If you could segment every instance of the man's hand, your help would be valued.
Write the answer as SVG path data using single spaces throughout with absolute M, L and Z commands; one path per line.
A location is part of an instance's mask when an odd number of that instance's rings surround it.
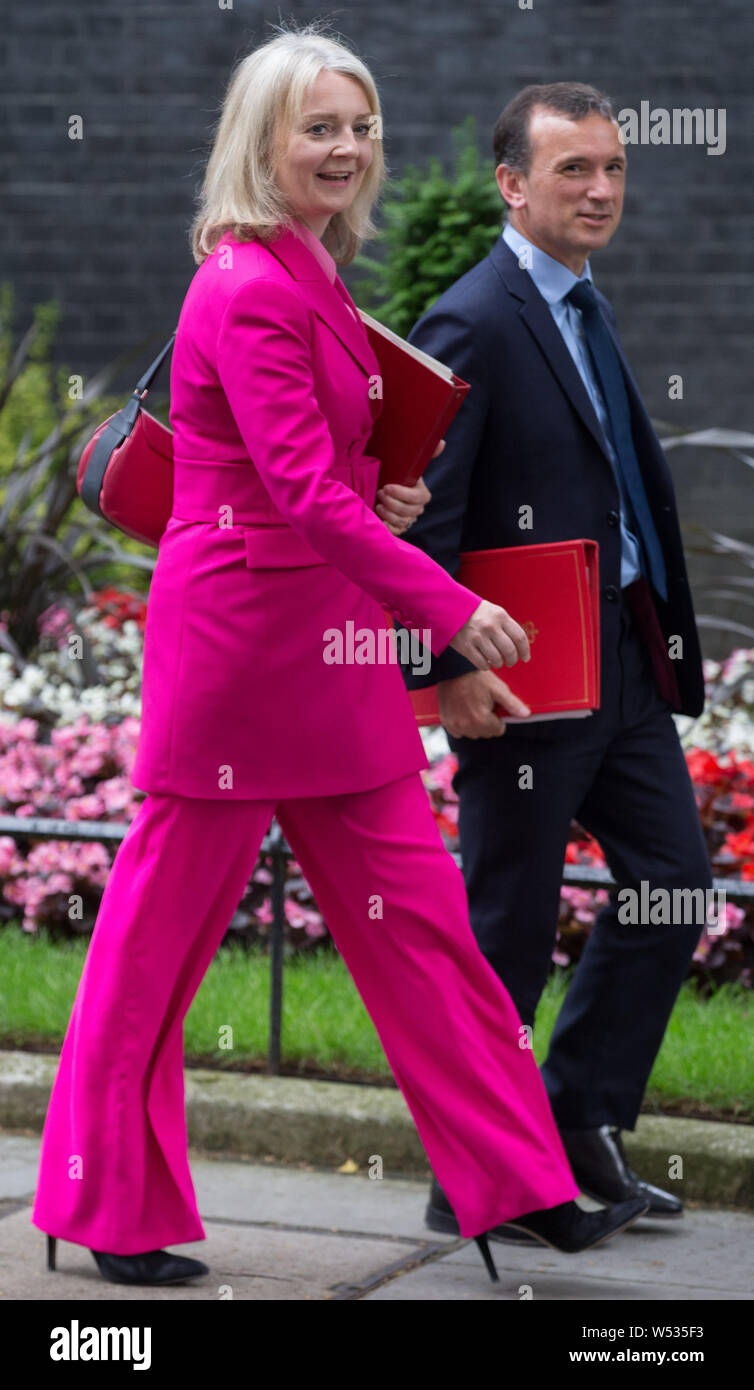
M 421 477 L 417 482 L 410 487 L 393 483 L 387 484 L 377 491 L 375 510 L 391 532 L 397 535 L 406 530 L 422 512 L 432 496 Z M 432 457 L 438 457 L 445 447 L 445 441 L 441 440 Z
M 500 606 L 482 599 L 469 619 L 450 641 L 449 646 L 459 652 L 480 671 L 504 664 L 513 666 L 519 658 L 525 661 L 531 659 L 528 639 L 522 627 Z
M 441 681 L 438 685 L 438 704 L 441 723 L 452 737 L 489 738 L 504 734 L 506 725 L 503 717 L 493 714 L 493 707 L 499 703 L 508 714 L 526 718 L 532 711 L 490 670 L 470 672 L 455 678 Z

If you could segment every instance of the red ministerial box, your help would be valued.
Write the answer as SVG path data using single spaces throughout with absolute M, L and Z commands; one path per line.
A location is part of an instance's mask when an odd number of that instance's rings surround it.
M 534 545 L 462 552 L 457 581 L 505 610 L 526 630 L 532 655 L 528 664 L 519 660 L 514 666 L 492 669 L 533 712 L 529 719 L 505 715 L 506 723 L 525 723 L 555 718 L 587 716 L 600 705 L 600 628 L 598 543 L 590 540 L 582 539 Z M 436 686 L 409 692 L 418 725 L 440 725 Z M 494 713 L 503 715 L 502 707 L 496 704 Z
M 459 377 L 447 366 L 399 336 L 363 311 L 358 310 L 366 327 L 370 343 L 379 363 L 383 404 L 364 453 L 381 459 L 378 486 L 393 482 L 410 486 L 421 476 L 470 388 L 469 384 Z

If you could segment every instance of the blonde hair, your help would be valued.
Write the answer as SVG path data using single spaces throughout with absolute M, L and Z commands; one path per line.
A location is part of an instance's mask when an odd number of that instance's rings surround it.
M 273 167 L 281 142 L 299 118 L 307 95 L 322 70 L 336 71 L 357 80 L 365 90 L 378 135 L 381 131 L 381 109 L 376 85 L 367 67 L 345 44 L 322 30 L 318 21 L 301 28 L 280 28 L 279 36 L 258 47 L 239 62 L 230 78 L 201 189 L 199 206 L 191 226 L 190 242 L 194 260 L 200 265 L 230 227 L 239 239 L 268 241 L 289 227 L 296 213 L 274 179 Z M 377 235 L 370 214 L 387 174 L 381 138 L 373 138 L 373 157 L 350 207 L 332 215 L 321 241 L 339 265 L 349 265 L 363 241 Z

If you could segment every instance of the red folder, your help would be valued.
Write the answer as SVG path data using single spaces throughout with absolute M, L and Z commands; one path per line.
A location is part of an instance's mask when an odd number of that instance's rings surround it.
M 382 408 L 364 452 L 381 460 L 378 487 L 391 482 L 411 485 L 421 476 L 471 386 L 445 365 L 400 337 L 363 311 L 359 310 L 380 367 Z
M 506 723 L 525 723 L 553 718 L 587 716 L 600 705 L 600 636 L 598 543 L 590 540 L 582 539 L 544 544 L 462 552 L 457 581 L 491 602 L 499 604 L 525 629 L 530 642 L 531 660 L 493 670 L 533 712 L 527 719 L 505 715 Z M 409 692 L 418 725 L 440 725 L 436 686 Z M 494 713 L 504 715 L 502 707 L 495 704 Z

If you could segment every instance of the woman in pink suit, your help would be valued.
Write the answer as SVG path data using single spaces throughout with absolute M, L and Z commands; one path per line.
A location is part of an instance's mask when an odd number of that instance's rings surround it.
M 428 764 L 397 664 L 332 664 L 324 659 L 327 632 L 386 628 L 384 608 L 425 631 L 436 655 L 450 643 L 479 668 L 528 656 L 525 633 L 502 609 L 484 602 L 398 535 L 429 495 L 423 486 L 383 493 L 375 513 L 379 460 L 363 453 L 379 408 L 377 363 L 352 300 L 336 272 L 373 228 L 368 215 L 383 179 L 378 92 L 366 67 L 340 43 L 307 30 L 282 34 L 240 62 L 226 96 L 192 237 L 197 269 L 183 304 L 172 360 L 171 409 L 175 458 L 174 503 L 152 578 L 145 638 L 141 737 L 131 780 L 147 793 L 115 857 L 81 977 L 47 1114 L 32 1222 L 48 1234 L 48 1264 L 54 1268 L 55 1237 L 90 1247 L 105 1278 L 131 1284 L 174 1282 L 208 1272 L 206 1265 L 159 1248 L 205 1238 L 188 1163 L 183 1084 L 183 1019 L 250 879 L 269 820 L 276 815 L 361 994 L 463 1236 L 476 1237 L 493 1278 L 486 1233 L 509 1219 L 562 1250 L 585 1249 L 625 1226 L 646 1208 L 640 1200 L 585 1214 L 516 1010 L 470 929 L 462 874 L 442 844 L 419 772 Z

